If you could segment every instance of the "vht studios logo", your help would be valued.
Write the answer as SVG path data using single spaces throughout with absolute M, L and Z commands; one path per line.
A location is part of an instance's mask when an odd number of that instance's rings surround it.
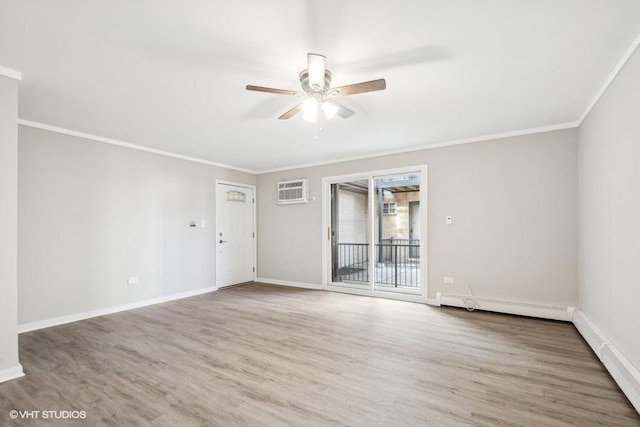
M 8 413 L 11 419 L 85 419 L 87 415 L 85 410 L 80 411 L 54 410 L 12 410 Z

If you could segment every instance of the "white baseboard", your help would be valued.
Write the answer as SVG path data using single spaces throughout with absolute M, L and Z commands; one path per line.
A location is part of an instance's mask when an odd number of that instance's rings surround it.
M 443 305 L 448 306 L 467 308 L 467 305 L 475 301 L 474 309 L 488 311 L 510 314 L 565 321 L 571 321 L 574 307 L 549 305 L 526 302 L 474 296 L 459 294 L 451 294 L 438 292 L 436 295 L 435 305 L 439 306 Z
M 141 301 L 120 305 L 89 311 L 33 322 L 18 325 L 18 333 L 23 333 L 77 321 L 134 309 L 156 304 L 162 303 L 194 296 L 218 290 L 217 287 L 213 286 L 169 295 Z
M 0 383 L 18 378 L 24 376 L 23 367 L 19 364 L 13 367 L 0 370 Z
M 322 285 L 314 284 L 299 282 L 279 280 L 278 279 L 260 278 L 260 277 L 255 279 L 256 282 L 286 286 L 293 287 L 319 290 L 323 289 Z
M 640 413 L 640 372 L 616 346 L 612 344 L 608 338 L 594 325 L 582 310 L 578 309 L 573 314 L 573 322 L 576 328 L 591 347 L 621 389 L 638 412 Z

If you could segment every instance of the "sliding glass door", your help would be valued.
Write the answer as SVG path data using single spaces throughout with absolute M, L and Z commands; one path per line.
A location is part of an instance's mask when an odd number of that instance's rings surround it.
M 359 287 L 368 288 L 370 280 L 369 269 L 369 251 L 370 233 L 368 209 L 369 193 L 369 184 L 367 180 L 355 180 L 331 184 L 331 249 L 332 271 L 331 278 L 333 283 L 341 283 L 355 285 Z
M 374 280 L 375 289 L 394 292 L 400 291 L 407 292 L 420 291 L 420 245 L 421 241 L 416 219 L 411 213 L 411 204 L 420 203 L 420 176 L 416 174 L 407 174 L 375 178 L 373 182 L 376 199 L 374 203 L 375 209 L 374 215 L 375 233 L 375 254 L 376 258 Z M 412 228 L 412 219 L 415 221 Z M 414 216 L 416 215 L 414 206 Z
M 338 290 L 385 296 L 394 295 L 415 296 L 422 297 L 425 293 L 424 236 L 426 232 L 426 210 L 420 207 L 426 205 L 426 195 L 420 190 L 426 184 L 426 166 L 416 170 L 402 171 L 382 171 L 368 174 L 324 179 L 325 203 L 327 239 L 325 252 L 326 286 Z

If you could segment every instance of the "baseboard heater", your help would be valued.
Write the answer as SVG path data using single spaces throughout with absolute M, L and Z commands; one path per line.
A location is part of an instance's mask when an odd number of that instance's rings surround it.
M 640 413 L 640 372 L 626 357 L 617 347 L 607 340 L 605 336 L 599 331 L 587 317 L 582 310 L 578 309 L 573 312 L 573 323 L 585 340 L 593 350 L 637 411 Z
M 436 295 L 436 305 L 459 307 L 466 308 L 472 310 L 480 310 L 511 314 L 557 320 L 568 321 L 572 321 L 572 313 L 575 308 L 571 307 L 539 304 L 494 298 L 482 297 L 471 295 L 444 293 L 438 292 Z

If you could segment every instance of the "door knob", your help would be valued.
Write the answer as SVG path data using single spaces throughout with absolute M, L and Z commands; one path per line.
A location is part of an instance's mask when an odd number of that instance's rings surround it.
M 226 243 L 227 241 L 221 239 L 220 238 L 219 243 Z

